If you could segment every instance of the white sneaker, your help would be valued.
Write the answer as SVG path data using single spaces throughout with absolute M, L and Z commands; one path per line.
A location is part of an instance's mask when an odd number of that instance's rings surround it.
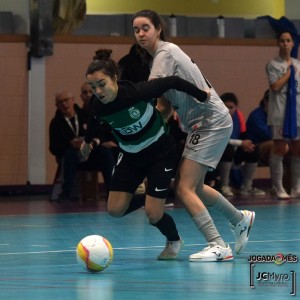
M 286 189 L 278 189 L 274 187 L 273 189 L 274 189 L 275 194 L 279 200 L 287 200 L 291 198 L 292 197 L 288 194 L 287 193 L 285 190 Z
M 176 259 L 184 244 L 183 239 L 182 241 L 181 237 L 179 241 L 168 241 L 167 239 L 166 244 L 164 249 L 161 253 L 157 258 L 159 260 L 172 260 Z
M 230 226 L 236 238 L 235 249 L 235 254 L 239 254 L 243 251 L 247 244 L 250 231 L 254 222 L 255 218 L 255 212 L 253 211 L 244 210 L 240 212 L 244 215 L 244 216 L 242 220 L 234 226 L 231 223 Z
M 291 196 L 290 194 L 291 198 L 300 198 L 300 190 L 298 190 L 292 189 L 291 192 Z
M 215 242 L 211 242 L 208 247 L 205 248 L 201 251 L 197 253 L 190 255 L 189 260 L 192 261 L 197 262 L 195 261 L 204 262 L 211 262 L 218 261 L 216 262 L 224 261 L 228 261 L 233 259 L 234 258 L 232 252 L 232 251 L 229 245 L 228 244 L 226 248 L 216 244 Z
M 228 197 L 230 197 L 234 195 L 230 187 L 228 186 L 222 186 L 221 188 L 221 192 L 223 196 Z
M 247 188 L 242 186 L 239 191 L 240 195 L 246 195 L 244 196 L 248 195 L 257 196 L 263 196 L 267 194 L 262 190 L 254 187 Z

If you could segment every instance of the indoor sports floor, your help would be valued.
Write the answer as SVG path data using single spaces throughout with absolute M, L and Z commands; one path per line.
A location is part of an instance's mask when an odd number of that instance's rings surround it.
M 256 210 L 256 219 L 246 251 L 232 261 L 207 263 L 189 262 L 188 257 L 206 246 L 205 241 L 184 209 L 178 203 L 165 209 L 174 217 L 185 245 L 177 261 L 159 261 L 155 259 L 163 249 L 165 241 L 157 229 L 149 225 L 142 209 L 120 219 L 114 219 L 105 212 L 105 201 L 81 203 L 63 204 L 51 203 L 45 195 L 26 196 L 0 196 L 0 299 L 8 300 L 47 299 L 79 300 L 100 299 L 108 300 L 115 299 L 212 299 L 291 299 L 300 297 L 300 262 L 282 262 L 287 258 L 294 260 L 300 257 L 300 199 L 289 201 L 278 201 L 268 196 L 242 199 L 236 198 L 232 200 L 240 209 Z M 83 237 L 92 234 L 103 235 L 110 241 L 114 249 L 114 258 L 112 264 L 101 273 L 89 273 L 77 265 L 75 251 L 76 245 Z M 224 239 L 234 248 L 234 237 L 225 219 L 219 214 L 212 212 L 215 223 Z M 273 259 L 276 254 L 276 262 L 255 262 L 251 264 L 248 260 L 250 256 L 254 259 Z M 284 254 L 284 260 L 279 254 Z

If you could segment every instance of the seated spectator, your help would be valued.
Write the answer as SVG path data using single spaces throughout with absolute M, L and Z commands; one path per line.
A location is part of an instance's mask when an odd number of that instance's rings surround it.
M 89 113 L 89 102 L 93 94 L 92 90 L 90 86 L 87 82 L 85 82 L 81 85 L 80 96 L 80 97 L 83 103 L 82 108 L 85 112 L 86 111 L 88 115 Z
M 253 179 L 257 166 L 259 153 L 253 142 L 247 137 L 246 125 L 244 115 L 238 108 L 238 99 L 234 93 L 226 93 L 220 96 L 221 98 L 229 110 L 233 121 L 233 130 L 230 141 L 226 148 L 217 168 L 220 177 L 221 193 L 225 196 L 234 196 L 230 184 L 230 174 L 233 167 L 233 171 L 237 167 L 241 170 L 242 176 L 241 184 L 239 190 L 240 195 L 265 195 L 265 192 L 257 188 L 253 187 Z
M 49 130 L 50 144 L 50 152 L 56 157 L 56 161 L 62 166 L 63 174 L 63 180 L 62 193 L 59 198 L 59 201 L 70 200 L 71 192 L 75 179 L 76 173 L 79 170 L 97 170 L 102 172 L 107 191 L 110 184 L 111 177 L 114 164 L 114 157 L 109 149 L 99 144 L 99 139 L 95 139 L 94 144 L 94 148 L 88 160 L 85 161 L 80 154 L 80 147 L 83 141 L 83 138 L 86 132 L 87 120 L 87 115 L 75 102 L 75 100 L 71 92 L 67 91 L 61 91 L 56 93 L 55 98 L 55 102 L 57 109 L 54 117 L 51 121 Z
M 259 155 L 259 160 L 261 164 L 268 165 L 269 163 L 270 156 L 272 149 L 273 145 L 271 128 L 267 123 L 267 118 L 269 95 L 269 89 L 264 94 L 263 98 L 260 102 L 259 106 L 250 113 L 247 120 L 246 124 L 247 130 L 247 135 L 250 140 L 258 147 Z

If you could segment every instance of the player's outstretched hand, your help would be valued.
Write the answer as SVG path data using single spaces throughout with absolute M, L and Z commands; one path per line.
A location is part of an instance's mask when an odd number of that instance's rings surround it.
M 89 155 L 93 149 L 93 146 L 92 145 L 87 143 L 84 140 L 82 144 L 81 143 L 80 151 L 82 156 L 86 159 L 88 159 Z

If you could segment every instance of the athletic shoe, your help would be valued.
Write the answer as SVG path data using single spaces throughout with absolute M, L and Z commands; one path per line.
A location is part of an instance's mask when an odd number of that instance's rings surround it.
M 230 187 L 228 186 L 222 186 L 221 188 L 221 192 L 223 196 L 228 197 L 230 197 L 234 195 Z
M 179 241 L 168 241 L 167 239 L 166 244 L 164 249 L 161 253 L 157 258 L 159 260 L 172 260 L 176 259 L 184 244 L 183 239 L 182 241 L 181 237 Z
M 287 200 L 291 198 L 292 197 L 288 194 L 287 193 L 284 188 L 280 189 L 278 189 L 274 187 L 273 187 L 272 191 L 275 193 L 276 197 L 280 200 Z
M 298 190 L 292 189 L 291 192 L 291 196 L 290 194 L 291 198 L 300 198 L 300 190 Z
M 235 248 L 235 252 L 236 254 L 240 254 L 244 249 L 247 244 L 250 231 L 254 222 L 255 218 L 255 212 L 253 211 L 244 210 L 240 212 L 243 214 L 243 219 L 234 226 L 231 223 L 230 226 L 236 238 Z
M 194 262 L 198 261 L 199 262 L 217 262 L 233 260 L 233 256 L 232 251 L 229 245 L 226 246 L 228 247 L 223 247 L 214 242 L 213 242 L 209 244 L 209 246 L 205 248 L 201 251 L 197 253 L 190 255 L 189 260 Z
M 249 195 L 256 196 L 263 196 L 267 194 L 262 190 L 254 187 L 247 188 L 242 186 L 241 187 L 239 191 L 240 195 L 244 195 L 245 196 Z

